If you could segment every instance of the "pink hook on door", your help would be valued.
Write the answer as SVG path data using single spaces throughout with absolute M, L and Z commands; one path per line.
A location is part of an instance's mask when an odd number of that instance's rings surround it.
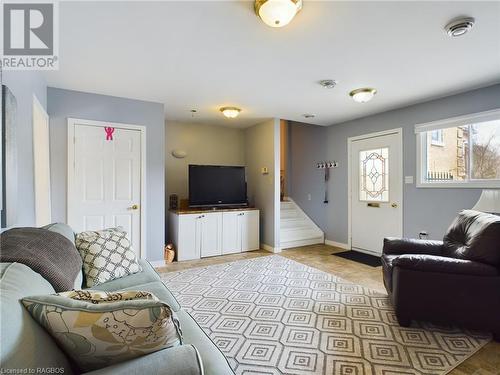
M 115 128 L 113 127 L 104 127 L 104 129 L 106 133 L 106 140 L 113 140 L 113 134 L 115 130 Z

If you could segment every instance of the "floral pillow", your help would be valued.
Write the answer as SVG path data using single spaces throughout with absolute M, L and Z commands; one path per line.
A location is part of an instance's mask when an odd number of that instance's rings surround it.
M 44 327 L 82 372 L 94 370 L 170 347 L 182 344 L 181 333 L 179 323 L 169 306 L 161 302 L 152 293 L 141 291 L 127 291 L 109 292 L 86 290 L 78 290 L 50 295 L 23 298 L 22 302 L 35 320 Z
M 86 282 L 86 286 L 90 288 L 109 281 L 142 271 L 142 269 L 138 262 L 135 252 L 132 248 L 126 232 L 120 227 L 116 227 L 98 231 L 88 231 L 77 234 L 75 240 L 76 246 L 83 260 L 83 271 L 85 275 Z

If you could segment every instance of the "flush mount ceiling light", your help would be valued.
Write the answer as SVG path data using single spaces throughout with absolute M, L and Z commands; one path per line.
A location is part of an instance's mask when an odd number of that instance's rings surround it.
M 373 88 L 361 88 L 353 90 L 349 94 L 349 96 L 351 96 L 353 100 L 359 103 L 364 103 L 370 101 L 374 96 L 377 92 L 377 90 Z
M 236 118 L 239 114 L 241 111 L 241 109 L 236 107 L 222 107 L 221 109 L 220 107 L 220 112 L 222 112 L 225 117 L 230 118 Z
M 302 8 L 302 0 L 255 0 L 255 5 L 254 5 L 256 14 L 261 18 L 263 22 L 269 26 L 277 28 L 287 25 Z
M 330 89 L 334 88 L 337 84 L 338 83 L 336 80 L 330 79 L 325 79 L 320 81 L 319 80 L 319 84 L 323 87 L 329 89 Z
M 453 20 L 445 26 L 445 30 L 450 37 L 457 37 L 462 36 L 472 29 L 475 22 L 475 19 L 471 17 L 462 17 Z

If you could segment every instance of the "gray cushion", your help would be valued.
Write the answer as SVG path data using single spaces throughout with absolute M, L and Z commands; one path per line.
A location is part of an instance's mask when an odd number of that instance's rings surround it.
M 62 235 L 72 242 L 74 245 L 75 243 L 75 235 L 72 229 L 69 225 L 62 223 L 52 223 L 41 228 L 54 232 L 58 233 Z
M 165 286 L 161 281 L 157 281 L 149 283 L 136 285 L 134 285 L 120 290 L 124 290 L 145 291 L 150 292 L 156 296 L 159 300 L 169 305 L 173 311 L 178 312 L 181 307 L 176 299 L 172 294 Z
M 58 233 L 62 235 L 68 239 L 75 245 L 75 234 L 70 226 L 66 224 L 62 223 L 53 223 L 43 227 L 41 227 L 50 231 Z M 74 289 L 81 289 L 83 284 L 83 269 L 78 274 L 75 280 L 74 285 Z
M 0 361 L 2 365 L 2 369 L 27 368 L 65 368 L 65 374 L 71 374 L 71 368 L 65 356 L 45 330 L 36 322 L 32 318 L 21 303 L 20 299 L 30 295 L 50 294 L 55 292 L 54 288 L 40 275 L 21 263 L 12 263 L 10 264 L 2 264 L 3 271 L 0 282 L 0 335 L 1 339 L 0 352 Z
M 194 347 L 190 345 L 179 346 L 159 351 L 154 353 L 100 369 L 95 371 L 89 372 L 86 374 L 99 375 L 147 375 L 151 374 L 158 375 L 202 375 L 201 362 L 198 353 Z
M 5 262 L 15 262 L 24 264 L 43 276 L 54 288 L 57 292 L 70 290 L 73 288 L 75 280 L 82 269 L 82 259 L 75 246 L 74 243 L 59 233 L 41 228 L 23 227 L 25 228 L 14 228 L 2 233 L 0 239 L 2 246 L 2 250 L 0 253 L 0 261 Z
M 183 310 L 177 311 L 177 316 L 180 322 L 183 335 L 183 340 L 184 344 L 190 344 L 195 345 L 200 354 L 202 361 L 205 375 L 232 375 L 234 374 L 227 360 L 218 348 L 209 338 L 189 314 Z
M 128 275 L 124 277 L 112 280 L 102 284 L 90 288 L 95 290 L 114 291 L 123 289 L 131 287 L 138 285 L 161 280 L 159 276 L 149 263 L 145 260 L 139 259 L 138 261 L 142 268 L 142 271 L 137 273 Z

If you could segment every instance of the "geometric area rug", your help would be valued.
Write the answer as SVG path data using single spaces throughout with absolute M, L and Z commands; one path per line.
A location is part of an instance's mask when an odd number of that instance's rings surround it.
M 227 357 L 236 374 L 321 374 L 350 375 L 445 374 L 465 360 L 490 341 L 490 336 L 483 333 L 433 325 L 428 323 L 413 322 L 411 327 L 405 328 L 399 326 L 387 295 L 345 281 L 333 275 L 277 255 L 268 256 L 176 272 L 162 273 L 162 278 L 182 306 L 187 310 Z

